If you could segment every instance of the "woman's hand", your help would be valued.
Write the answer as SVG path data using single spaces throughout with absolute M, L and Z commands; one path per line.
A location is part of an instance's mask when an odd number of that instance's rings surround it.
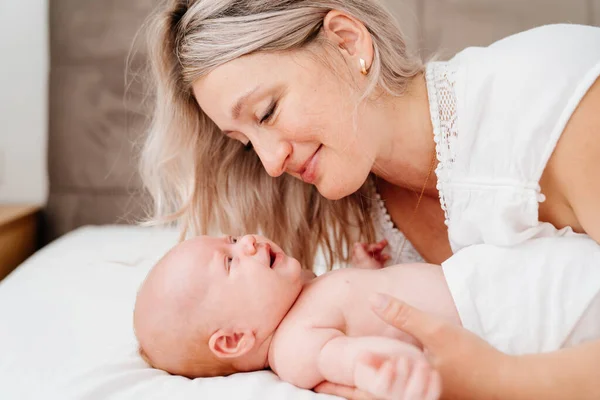
M 461 327 L 414 308 L 392 297 L 385 295 L 377 295 L 372 300 L 374 312 L 387 323 L 415 337 L 422 345 L 426 355 L 435 369 L 440 373 L 442 380 L 442 397 L 446 399 L 475 399 L 482 400 L 496 398 L 500 388 L 505 382 L 509 381 L 508 376 L 515 372 L 516 364 L 515 359 L 496 350 L 485 341 Z M 373 393 L 369 385 L 361 386 L 361 390 Z M 371 380 L 375 385 L 376 380 Z
M 519 364 L 516 358 L 503 354 L 475 335 L 461 327 L 421 311 L 387 295 L 378 295 L 372 300 L 374 312 L 385 321 L 391 325 L 415 337 L 421 344 L 425 353 L 431 364 L 440 374 L 442 386 L 442 399 L 475 399 L 480 400 L 504 398 L 500 393 L 515 383 L 510 376 L 527 376 L 527 371 L 520 373 L 517 368 Z M 378 386 L 380 381 L 386 381 L 386 376 L 389 372 L 376 367 L 371 363 L 363 361 L 363 365 L 358 364 L 357 369 L 361 368 L 366 379 L 357 380 L 358 388 L 350 388 L 330 383 L 325 383 L 316 388 L 318 392 L 331 394 L 354 400 L 374 399 L 380 389 Z M 405 388 L 401 388 L 384 398 L 395 400 L 404 399 Z M 391 365 L 397 370 L 398 366 Z

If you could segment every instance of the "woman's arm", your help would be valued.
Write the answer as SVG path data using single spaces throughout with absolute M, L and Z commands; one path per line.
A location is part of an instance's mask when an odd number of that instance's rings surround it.
M 557 399 L 600 399 L 600 339 L 579 346 L 550 353 L 523 356 L 515 358 L 516 366 L 509 376 L 514 383 L 501 387 L 502 399 L 544 399 L 548 400 Z
M 384 321 L 414 336 L 421 341 L 433 364 L 439 371 L 442 377 L 443 391 L 443 398 L 452 399 L 494 399 L 498 400 L 541 399 L 600 399 L 600 341 L 595 341 L 569 349 L 565 349 L 550 353 L 520 356 L 509 356 L 499 352 L 478 337 L 462 328 L 420 311 L 388 296 L 378 297 L 373 309 Z M 362 390 L 369 391 L 369 387 L 358 387 Z

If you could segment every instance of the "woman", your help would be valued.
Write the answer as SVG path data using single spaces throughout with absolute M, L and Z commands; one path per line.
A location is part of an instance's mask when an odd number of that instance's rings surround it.
M 155 203 L 156 221 L 175 221 L 197 233 L 213 229 L 230 232 L 263 231 L 310 267 L 318 246 L 324 247 L 330 265 L 349 254 L 348 245 L 356 240 L 373 241 L 377 225 L 371 217 L 381 195 L 393 222 L 426 261 L 441 263 L 456 251 L 476 245 L 513 246 L 541 237 L 552 238 L 581 234 L 600 240 L 600 210 L 594 206 L 600 196 L 600 135 L 600 29 L 577 26 L 550 26 L 516 35 L 484 49 L 468 49 L 447 63 L 424 63 L 408 52 L 402 35 L 391 16 L 374 0 L 229 1 L 225 0 L 172 1 L 157 16 L 150 54 L 156 86 L 156 105 L 153 125 L 143 153 L 142 174 Z M 521 362 L 514 363 L 464 330 L 453 330 L 451 340 L 437 334 L 435 347 L 419 334 L 442 373 L 445 392 L 465 398 L 476 389 L 481 398 L 498 394 L 490 375 L 466 380 L 481 363 L 491 371 L 508 366 L 520 372 Z M 550 385 L 555 396 L 578 398 L 595 397 L 587 389 L 596 379 L 590 367 L 577 379 L 559 367 L 539 376 L 566 377 L 582 385 L 559 385 L 563 393 L 543 379 L 531 382 L 530 396 L 545 395 Z M 600 355 L 599 342 L 570 352 L 588 366 Z M 531 361 L 532 365 L 548 366 L 547 360 L 562 360 L 564 352 Z M 410 246 L 402 240 L 393 249 L 396 262 Z M 457 340 L 471 352 L 455 355 L 452 345 Z M 323 386 L 324 391 L 339 393 L 346 388 Z M 518 389 L 503 381 L 505 390 Z

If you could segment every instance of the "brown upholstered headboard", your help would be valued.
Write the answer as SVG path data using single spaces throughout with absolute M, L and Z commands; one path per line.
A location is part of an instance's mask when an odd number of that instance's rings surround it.
M 143 132 L 145 124 L 144 113 L 141 108 L 142 90 L 139 80 L 126 89 L 125 81 L 126 63 L 135 37 L 147 17 L 160 0 L 106 0 L 102 1 L 50 0 L 51 69 L 50 90 L 50 114 L 48 168 L 50 185 L 48 203 L 45 211 L 46 239 L 52 239 L 77 227 L 88 224 L 128 223 L 141 215 L 140 183 L 137 175 L 133 147 Z M 140 64 L 144 58 L 143 49 L 132 59 L 134 64 Z M 136 49 L 143 47 L 140 39 Z

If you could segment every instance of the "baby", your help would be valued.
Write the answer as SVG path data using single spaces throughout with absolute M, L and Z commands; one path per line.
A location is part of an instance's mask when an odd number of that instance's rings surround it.
M 153 366 L 171 373 L 191 377 L 217 376 L 270 368 L 283 379 L 299 387 L 311 389 L 325 381 L 355 387 L 355 365 L 366 356 L 407 358 L 409 371 L 404 378 L 407 387 L 418 386 L 423 398 L 436 398 L 441 385 L 414 338 L 385 324 L 369 308 L 369 297 L 376 292 L 392 295 L 424 310 L 461 324 L 440 265 L 410 264 L 381 268 L 385 257 L 381 252 L 386 243 L 380 243 L 369 248 L 358 246 L 354 255 L 360 267 L 336 270 L 312 279 L 306 278 L 298 261 L 286 255 L 276 244 L 261 236 L 248 235 L 243 237 L 197 237 L 178 244 L 162 258 L 148 275 L 138 294 L 134 316 L 135 331 L 145 358 Z

